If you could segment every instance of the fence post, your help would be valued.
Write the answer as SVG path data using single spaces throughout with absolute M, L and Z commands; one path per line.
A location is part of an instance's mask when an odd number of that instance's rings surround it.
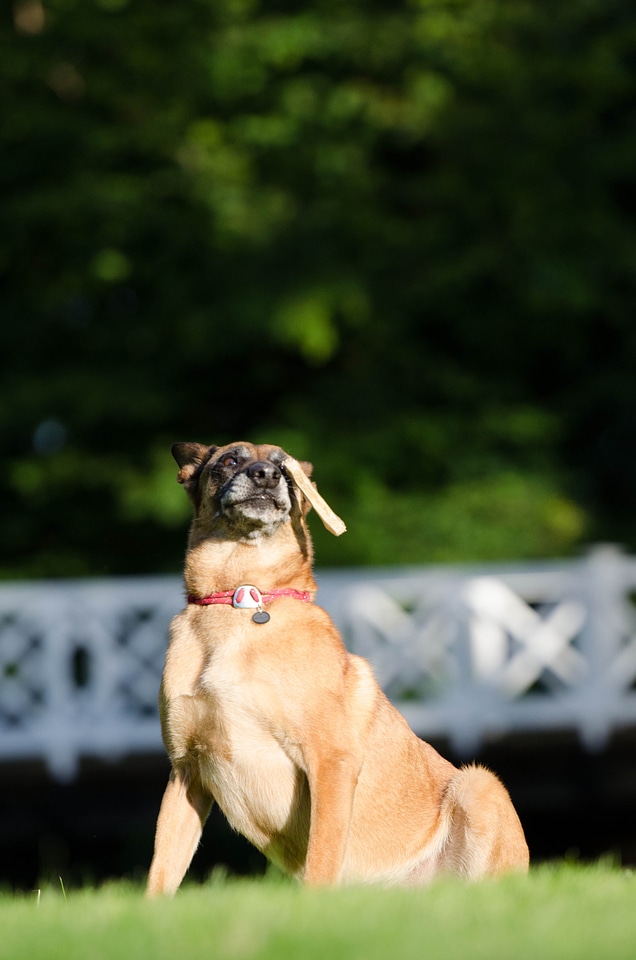
M 582 597 L 589 613 L 580 635 L 580 644 L 588 669 L 578 690 L 578 718 L 580 738 L 587 749 L 597 751 L 604 747 L 612 732 L 613 719 L 617 712 L 616 689 L 611 687 L 608 682 L 611 666 L 620 651 L 622 610 L 624 602 L 623 569 L 625 561 L 623 551 L 615 545 L 605 544 L 593 547 L 582 562 L 582 574 L 580 578 L 580 588 Z

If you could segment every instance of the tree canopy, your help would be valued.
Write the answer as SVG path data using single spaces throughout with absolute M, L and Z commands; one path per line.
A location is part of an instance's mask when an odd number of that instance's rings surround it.
M 2 21 L 0 169 L 4 188 L 0 257 L 1 294 L 2 573 L 6 578 L 177 570 L 189 511 L 168 450 L 172 440 L 273 442 L 313 462 L 320 490 L 348 523 L 349 533 L 336 542 L 313 524 L 320 564 L 406 563 L 508 559 L 566 554 L 599 537 L 636 545 L 636 321 L 636 9 L 620 0 L 315 0 L 302 5 L 274 0 L 16 0 Z

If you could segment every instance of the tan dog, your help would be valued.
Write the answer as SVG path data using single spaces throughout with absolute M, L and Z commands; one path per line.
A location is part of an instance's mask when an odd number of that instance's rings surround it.
M 528 850 L 520 823 L 506 790 L 494 775 L 477 765 L 458 769 L 418 738 L 380 690 L 367 662 L 347 652 L 328 614 L 313 602 L 312 549 L 304 517 L 309 508 L 307 484 L 293 482 L 288 456 L 277 447 L 237 443 L 221 447 L 179 442 L 171 448 L 195 511 L 184 571 L 189 605 L 173 619 L 160 697 L 163 736 L 173 767 L 158 819 L 154 855 L 148 881 L 148 895 L 175 892 L 188 868 L 213 801 L 218 803 L 232 826 L 285 871 L 311 885 L 350 882 L 422 883 L 443 872 L 473 878 L 528 866 Z M 312 465 L 300 465 L 308 476 Z

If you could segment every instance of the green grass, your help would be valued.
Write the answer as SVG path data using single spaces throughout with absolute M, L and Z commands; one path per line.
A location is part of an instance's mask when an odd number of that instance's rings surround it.
M 602 863 L 593 866 L 567 865 L 537 867 L 526 877 L 515 876 L 472 884 L 443 880 L 423 889 L 352 888 L 337 890 L 310 890 L 276 879 L 231 881 L 213 880 L 204 886 L 186 885 L 172 901 L 143 901 L 140 887 L 119 883 L 96 889 L 63 890 L 56 885 L 31 894 L 0 896 L 0 959 L 58 960 L 189 960 L 193 958 L 232 960 L 301 958 L 305 960 L 411 960 L 481 960 L 607 960 L 636 958 L 636 874 Z

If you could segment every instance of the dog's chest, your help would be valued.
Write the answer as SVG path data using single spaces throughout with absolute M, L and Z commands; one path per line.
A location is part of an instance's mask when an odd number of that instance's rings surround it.
M 304 776 L 297 762 L 299 752 L 288 733 L 278 691 L 259 673 L 257 658 L 237 655 L 237 650 L 229 648 L 215 653 L 210 659 L 200 679 L 200 691 L 194 698 L 197 702 L 197 760 L 200 777 L 223 810 L 232 826 L 262 848 L 267 846 L 272 835 L 283 832 L 303 793 Z

